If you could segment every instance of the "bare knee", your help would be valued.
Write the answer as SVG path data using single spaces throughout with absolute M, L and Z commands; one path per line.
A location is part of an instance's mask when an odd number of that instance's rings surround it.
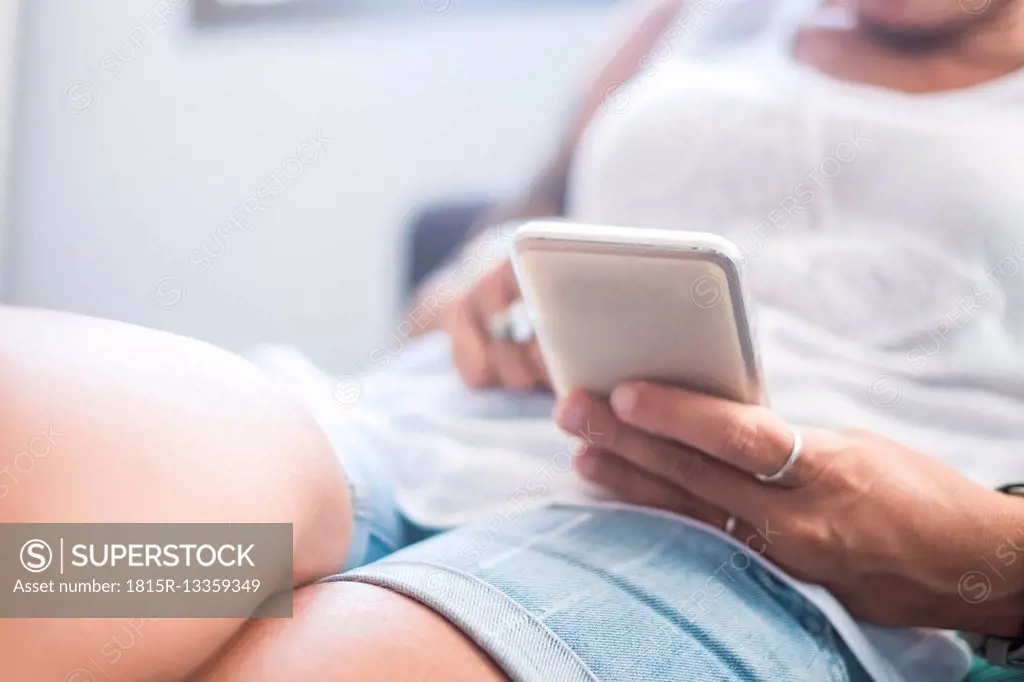
M 294 581 L 300 584 L 338 571 L 346 555 L 351 516 L 346 485 L 325 437 L 304 408 L 265 379 L 259 370 L 236 356 L 200 342 L 127 325 L 62 314 L 0 307 L 0 468 L 0 523 L 95 522 L 280 522 L 294 524 Z M 0 658 L 29 680 L 61 675 L 99 651 L 103 641 L 120 632 L 126 621 L 8 621 L 0 621 Z M 119 679 L 150 679 L 151 671 L 167 671 L 151 679 L 181 679 L 181 670 L 208 657 L 243 625 L 241 620 L 216 621 L 161 621 L 148 628 L 155 636 L 142 638 L 119 669 Z M 41 644 L 52 640 L 60 632 L 59 654 Z
M 337 506 L 348 501 L 328 443 L 305 410 L 243 359 L 198 341 L 136 327 L 76 316 L 0 307 L 0 445 L 0 470 L 5 471 L 5 495 L 0 506 L 0 522 L 49 521 L 289 520 L 312 503 Z

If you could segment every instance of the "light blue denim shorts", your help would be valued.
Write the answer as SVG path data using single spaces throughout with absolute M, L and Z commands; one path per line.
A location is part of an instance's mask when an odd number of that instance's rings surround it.
M 745 549 L 678 519 L 621 507 L 551 507 L 527 513 L 495 529 L 481 524 L 431 534 L 407 522 L 397 509 L 388 479 L 381 469 L 361 456 L 343 462 L 352 487 L 356 520 L 348 571 L 327 580 L 363 582 L 390 589 L 420 602 L 448 619 L 485 651 L 516 682 L 586 681 L 619 682 L 705 682 L 728 680 L 779 682 L 866 682 L 871 679 L 819 609 L 753 559 L 756 543 Z

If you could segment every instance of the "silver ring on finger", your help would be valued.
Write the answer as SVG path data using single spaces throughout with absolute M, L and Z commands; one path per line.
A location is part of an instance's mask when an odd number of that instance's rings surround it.
M 511 326 L 507 309 L 495 314 L 488 320 L 488 335 L 491 340 L 501 342 L 507 342 L 511 340 Z
M 794 427 L 789 427 L 793 437 L 793 445 L 787 460 L 776 472 L 767 475 L 763 474 L 755 474 L 756 478 L 763 483 L 776 484 L 782 482 L 795 466 L 802 454 L 803 442 L 802 434 L 800 430 Z
M 519 344 L 529 343 L 534 338 L 534 331 L 524 302 L 520 299 L 511 304 L 508 308 L 493 315 L 488 322 L 488 334 L 491 339 L 498 342 L 509 342 Z

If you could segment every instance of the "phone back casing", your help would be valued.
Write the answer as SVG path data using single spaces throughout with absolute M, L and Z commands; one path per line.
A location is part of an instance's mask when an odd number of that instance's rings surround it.
M 623 380 L 646 380 L 678 386 L 753 405 L 765 402 L 759 364 L 748 317 L 737 259 L 724 248 L 716 248 L 717 236 L 637 229 L 635 242 L 629 243 L 629 228 L 600 228 L 588 237 L 586 229 L 559 236 L 564 227 L 557 224 L 526 226 L 516 238 L 515 268 L 556 394 L 562 396 L 578 388 L 605 397 Z M 612 239 L 602 238 L 601 230 L 611 230 Z

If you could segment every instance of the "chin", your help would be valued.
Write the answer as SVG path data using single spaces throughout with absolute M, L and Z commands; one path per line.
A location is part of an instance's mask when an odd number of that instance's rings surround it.
M 970 25 L 975 17 L 999 2 L 992 0 L 850 0 L 862 22 L 894 33 L 903 31 L 909 35 L 953 32 Z
M 846 0 L 855 12 L 861 25 L 878 38 L 898 48 L 909 51 L 933 51 L 942 49 L 967 34 L 980 23 L 997 16 L 1000 9 L 1007 7 L 1007 0 Z

